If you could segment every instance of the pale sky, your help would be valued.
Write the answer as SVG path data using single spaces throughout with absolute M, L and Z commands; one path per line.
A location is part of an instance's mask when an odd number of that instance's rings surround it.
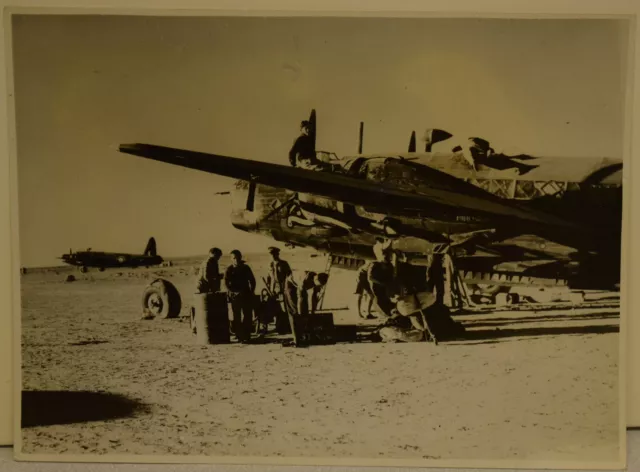
M 140 252 L 151 234 L 156 238 L 160 254 L 167 257 L 203 254 L 214 244 L 227 251 L 237 247 L 247 252 L 265 249 L 271 241 L 234 230 L 229 221 L 230 201 L 213 193 L 232 187 L 229 179 L 121 154 L 116 149 L 120 143 L 143 142 L 287 164 L 287 153 L 299 130 L 299 123 L 315 107 L 318 114 L 318 147 L 343 155 L 356 153 L 359 122 L 365 121 L 364 153 L 406 151 L 411 131 L 434 127 L 489 139 L 497 150 L 547 155 L 622 158 L 623 142 L 626 34 L 624 23 L 612 20 L 495 20 L 283 18 L 219 18 L 15 16 L 13 30 L 22 266 L 56 265 L 56 257 L 72 248 Z

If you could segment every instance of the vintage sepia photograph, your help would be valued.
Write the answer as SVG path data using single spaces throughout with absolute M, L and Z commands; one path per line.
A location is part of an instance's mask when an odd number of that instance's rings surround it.
M 631 26 L 627 19 L 250 16 L 175 16 L 18 13 L 11 16 L 11 75 L 15 105 L 15 172 L 20 244 L 19 368 L 16 452 L 21 460 L 185 462 L 413 466 L 620 468 L 624 465 L 623 339 L 623 174 L 627 161 L 626 108 Z

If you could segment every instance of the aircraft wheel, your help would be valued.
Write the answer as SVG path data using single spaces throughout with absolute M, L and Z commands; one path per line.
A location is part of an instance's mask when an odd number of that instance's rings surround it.
M 175 286 L 166 280 L 162 279 L 157 279 L 147 286 L 143 294 L 142 300 L 143 310 L 145 317 L 151 316 L 155 318 L 163 319 L 174 318 L 178 317 L 181 307 L 181 298 L 179 293 Z
M 87 267 L 81 266 L 79 270 L 80 270 L 81 273 L 85 273 L 89 270 L 88 269 Z

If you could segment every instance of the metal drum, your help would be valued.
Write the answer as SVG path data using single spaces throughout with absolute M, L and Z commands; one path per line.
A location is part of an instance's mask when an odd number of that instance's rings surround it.
M 227 296 L 225 292 L 218 292 L 214 293 L 201 293 L 195 294 L 193 320 L 196 330 L 196 339 L 198 344 L 223 344 L 230 343 L 230 335 Z

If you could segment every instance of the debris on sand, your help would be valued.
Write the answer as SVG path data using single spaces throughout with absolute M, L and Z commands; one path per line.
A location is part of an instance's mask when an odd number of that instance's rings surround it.
M 71 274 L 69 276 L 68 274 L 65 280 L 66 283 L 75 282 L 76 280 L 75 276 Z

